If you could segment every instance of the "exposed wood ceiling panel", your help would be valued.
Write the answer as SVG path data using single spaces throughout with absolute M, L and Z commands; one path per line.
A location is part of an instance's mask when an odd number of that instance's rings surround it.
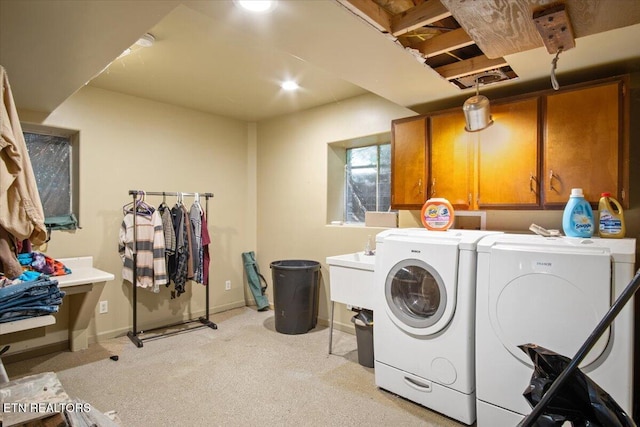
M 555 54 L 575 47 L 575 42 L 571 23 L 565 8 L 564 4 L 559 4 L 533 13 L 533 18 L 534 22 L 544 44 L 547 48 L 548 53 Z
M 429 0 L 417 6 L 411 8 L 392 17 L 392 35 L 397 36 L 408 32 L 434 23 L 452 15 L 449 11 L 439 0 Z
M 446 32 L 439 36 L 431 38 L 420 43 L 418 49 L 428 58 L 474 44 L 474 42 L 464 29 L 460 28 L 449 32 Z
M 509 65 L 501 58 L 487 58 L 480 49 L 466 48 L 476 44 L 473 38 L 460 25 L 442 0 L 411 1 L 403 0 L 339 0 L 344 4 L 380 31 L 391 35 L 416 57 L 421 57 L 426 65 L 430 66 L 446 80 L 452 81 L 462 77 Z M 517 77 L 512 69 L 510 73 L 501 73 L 507 79 Z M 452 82 L 463 88 L 468 86 L 459 82 Z
M 534 12 L 558 2 L 554 0 L 493 0 L 479 1 L 457 0 L 441 0 L 442 2 L 476 43 L 488 58 L 496 58 L 541 47 L 543 43 L 532 18 Z M 565 0 L 564 3 L 572 25 L 575 37 L 578 38 L 618 28 L 640 23 L 640 1 L 630 0 Z
M 380 31 L 387 33 L 393 33 L 391 21 L 393 16 L 393 13 L 388 12 L 383 6 L 371 0 L 350 0 L 341 2 L 343 4 L 349 9 L 360 16 Z
M 483 55 L 482 55 L 443 66 L 437 68 L 436 71 L 441 75 L 448 80 L 451 80 L 473 74 L 500 68 L 509 65 L 504 58 L 490 59 Z

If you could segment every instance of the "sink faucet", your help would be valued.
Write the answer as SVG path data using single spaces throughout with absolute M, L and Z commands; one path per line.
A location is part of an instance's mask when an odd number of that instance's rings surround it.
M 375 252 L 372 248 L 372 240 L 371 235 L 369 235 L 366 242 L 364 251 L 364 255 L 369 256 L 371 256 L 375 254 Z

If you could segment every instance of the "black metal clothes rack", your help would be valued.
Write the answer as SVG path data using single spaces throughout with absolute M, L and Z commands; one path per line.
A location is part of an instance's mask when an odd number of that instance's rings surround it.
M 213 193 L 195 193 L 173 192 L 150 192 L 138 190 L 129 190 L 129 195 L 133 196 L 133 204 L 134 208 L 133 217 L 133 244 L 132 248 L 133 274 L 133 283 L 132 281 L 133 295 L 132 307 L 133 313 L 133 319 L 132 330 L 126 333 L 130 340 L 139 348 L 143 347 L 143 341 L 155 339 L 186 332 L 205 327 L 217 329 L 217 325 L 209 320 L 209 308 L 210 304 L 209 299 L 210 292 L 209 287 L 209 283 L 205 283 L 206 295 L 206 302 L 205 315 L 196 319 L 192 319 L 173 323 L 157 327 L 143 331 L 137 329 L 137 225 L 136 220 L 137 214 L 135 209 L 136 203 L 138 197 L 147 195 L 156 196 L 177 196 L 181 198 L 184 196 L 205 197 L 205 216 L 208 220 L 208 204 L 209 198 L 213 198 Z M 201 325 L 184 329 L 169 331 L 151 336 L 147 337 L 140 337 L 141 334 L 188 324 L 196 323 L 197 321 Z

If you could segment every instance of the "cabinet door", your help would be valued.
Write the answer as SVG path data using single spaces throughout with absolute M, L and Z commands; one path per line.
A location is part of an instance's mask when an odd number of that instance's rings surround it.
M 457 111 L 434 115 L 430 117 L 431 128 L 430 167 L 429 198 L 434 197 L 446 198 L 457 209 L 471 209 L 473 186 L 472 180 L 473 174 L 474 143 L 476 139 L 476 133 L 465 132 L 465 121 L 463 112 L 461 108 Z
M 543 194 L 545 206 L 565 205 L 569 198 L 571 188 L 578 187 L 583 188 L 586 200 L 597 204 L 601 193 L 606 191 L 621 197 L 622 190 L 619 185 L 621 134 L 621 110 L 622 82 L 617 81 L 596 86 L 548 95 L 546 101 L 544 140 Z
M 478 185 L 477 204 L 479 208 L 535 208 L 539 206 L 538 172 L 539 168 L 539 149 L 538 114 L 539 97 L 524 100 L 492 105 L 491 110 L 494 124 L 484 130 L 477 133 Z
M 422 116 L 392 121 L 391 164 L 391 209 L 420 209 L 426 200 L 427 140 L 427 128 L 426 117 Z

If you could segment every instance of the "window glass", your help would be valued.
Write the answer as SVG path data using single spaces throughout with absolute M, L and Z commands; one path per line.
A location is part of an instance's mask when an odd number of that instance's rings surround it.
M 49 230 L 72 230 L 79 228 L 78 223 L 79 197 L 78 173 L 79 149 L 79 131 L 32 124 L 22 123 L 23 133 L 45 217 L 45 224 Z
M 390 144 L 384 144 L 346 149 L 346 161 L 345 216 L 346 222 L 365 222 L 365 211 L 387 211 L 390 206 Z
M 24 135 L 44 211 L 45 217 L 68 215 L 71 211 L 71 171 L 70 164 L 71 146 L 69 138 L 65 137 L 49 135 L 43 135 L 25 132 Z

